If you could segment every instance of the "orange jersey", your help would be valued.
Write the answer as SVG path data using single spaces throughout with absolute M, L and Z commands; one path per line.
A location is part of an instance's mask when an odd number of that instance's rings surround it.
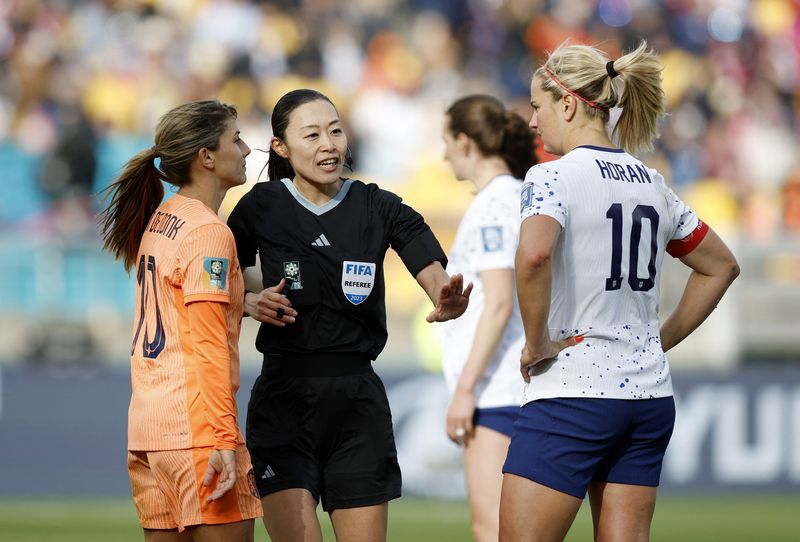
M 132 396 L 129 410 L 128 449 L 144 451 L 171 450 L 208 446 L 231 449 L 244 441 L 238 427 L 235 395 L 239 385 L 239 359 L 238 344 L 243 306 L 244 285 L 232 233 L 213 211 L 198 200 L 176 194 L 158 208 L 151 218 L 140 243 L 136 272 L 137 285 L 131 358 Z

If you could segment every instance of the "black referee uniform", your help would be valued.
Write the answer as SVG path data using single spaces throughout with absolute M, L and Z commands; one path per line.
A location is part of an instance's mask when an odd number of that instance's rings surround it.
M 236 206 L 227 221 L 236 239 L 238 254 L 242 267 L 254 266 L 258 251 L 265 288 L 287 279 L 285 290 L 298 314 L 295 322 L 282 328 L 262 323 L 255 344 L 264 355 L 263 369 L 253 388 L 247 414 L 247 440 L 261 496 L 288 488 L 306 488 L 321 502 L 326 511 L 379 504 L 400 496 L 401 481 L 386 390 L 371 366 L 387 342 L 383 261 L 388 247 L 392 246 L 413 276 L 436 260 L 446 267 L 446 255 L 421 215 L 403 203 L 396 194 L 353 180 L 345 179 L 339 194 L 324 205 L 316 205 L 304 198 L 287 178 L 276 182 L 258 183 Z

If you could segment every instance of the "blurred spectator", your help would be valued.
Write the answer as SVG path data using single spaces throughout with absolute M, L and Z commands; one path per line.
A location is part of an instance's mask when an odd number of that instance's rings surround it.
M 42 192 L 51 201 L 51 219 L 58 233 L 82 233 L 94 226 L 91 198 L 96 168 L 96 142 L 95 131 L 79 104 L 69 104 L 58 109 L 58 135 L 54 148 L 43 157 L 39 172 L 39 185 Z
M 786 231 L 791 234 L 796 236 L 800 236 L 800 170 L 795 170 L 783 186 L 783 207 L 782 211 L 783 225 Z

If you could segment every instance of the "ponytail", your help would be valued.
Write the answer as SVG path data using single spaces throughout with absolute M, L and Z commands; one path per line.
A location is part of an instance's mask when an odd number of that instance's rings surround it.
M 122 261 L 127 271 L 135 266 L 140 243 L 150 218 L 165 197 L 162 180 L 178 187 L 191 183 L 191 165 L 201 148 L 217 150 L 220 138 L 230 122 L 237 117 L 237 111 L 233 106 L 214 100 L 203 100 L 188 103 L 175 107 L 161 117 L 156 129 L 154 146 L 139 153 L 129 160 L 115 182 L 105 190 L 105 201 L 111 200 L 101 213 L 100 218 L 104 248 Z M 160 161 L 159 168 L 154 164 L 157 157 Z
M 123 262 L 125 269 L 129 271 L 135 266 L 140 242 L 148 222 L 164 197 L 164 189 L 161 181 L 162 177 L 154 162 L 156 155 L 155 150 L 151 148 L 139 153 L 126 163 L 123 171 L 114 183 L 105 190 L 105 201 L 110 200 L 107 207 L 101 214 L 102 234 L 105 249 Z
M 534 77 L 540 81 L 542 90 L 550 92 L 556 100 L 568 93 L 576 97 L 584 111 L 591 118 L 599 118 L 606 124 L 610 119 L 609 109 L 616 106 L 621 108 L 620 118 L 614 129 L 612 136 L 618 140 L 621 147 L 630 153 L 653 148 L 652 140 L 658 136 L 657 121 L 665 112 L 664 105 L 665 97 L 661 82 L 662 66 L 655 52 L 647 49 L 647 43 L 643 40 L 635 50 L 615 60 L 609 60 L 603 52 L 594 47 L 583 45 L 562 45 L 549 56 L 545 64 L 536 71 Z M 621 79 L 625 85 L 616 84 Z
M 514 176 L 519 179 L 523 179 L 530 168 L 537 163 L 534 133 L 523 118 L 514 111 L 506 110 L 503 115 L 504 121 L 503 137 L 501 146 L 497 153 L 506 163 Z
M 647 43 L 643 41 L 637 49 L 613 61 L 613 70 L 618 73 L 625 82 L 623 93 L 617 105 L 622 109 L 620 117 L 614 129 L 614 135 L 618 137 L 621 146 L 634 152 L 638 150 L 649 150 L 653 149 L 652 140 L 658 136 L 657 120 L 665 114 L 665 96 L 661 82 L 662 65 L 654 51 L 647 50 Z
M 274 149 L 270 148 L 268 162 L 268 181 L 276 181 L 284 178 L 293 179 L 295 174 L 294 170 L 291 165 L 288 159 L 280 156 Z

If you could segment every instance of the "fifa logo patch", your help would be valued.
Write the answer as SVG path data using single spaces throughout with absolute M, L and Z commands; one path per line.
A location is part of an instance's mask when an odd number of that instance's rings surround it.
M 210 290 L 227 291 L 227 276 L 229 260 L 225 258 L 211 257 L 205 257 L 203 265 L 203 274 L 202 281 L 204 288 Z
M 283 262 L 283 274 L 287 284 L 290 286 L 290 290 L 298 290 L 303 288 L 301 278 L 299 261 L 290 261 L 288 262 Z
M 481 228 L 481 232 L 483 244 L 484 252 L 496 252 L 502 250 L 503 246 L 503 234 L 501 226 L 489 226 Z
M 532 202 L 533 192 L 533 184 L 525 184 L 522 190 L 521 195 L 521 205 L 520 212 L 524 211 L 531 206 Z
M 370 294 L 374 285 L 376 269 L 376 264 L 350 261 L 344 261 L 342 271 L 342 289 L 345 296 L 353 305 L 358 305 L 365 301 Z

